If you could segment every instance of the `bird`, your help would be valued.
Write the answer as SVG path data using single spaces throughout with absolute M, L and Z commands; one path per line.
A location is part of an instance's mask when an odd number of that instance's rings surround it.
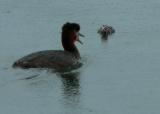
M 62 27 L 61 38 L 61 42 L 64 50 L 45 50 L 32 53 L 21 58 L 14 62 L 12 66 L 14 68 L 18 68 L 18 67 L 23 69 L 36 68 L 47 68 L 55 70 L 53 71 L 62 72 L 71 71 L 71 70 L 80 68 L 83 64 L 84 63 L 80 62 L 81 58 L 79 51 L 75 44 L 76 40 L 77 41 L 82 44 L 84 44 L 80 41 L 79 36 L 85 37 L 84 36 L 84 35 L 79 32 L 80 30 L 80 25 L 77 23 L 66 22 Z
M 112 27 L 107 25 L 103 25 L 98 29 L 97 33 L 99 33 L 100 34 L 102 38 L 108 38 L 108 36 L 113 34 L 114 32 L 115 34 L 115 29 Z

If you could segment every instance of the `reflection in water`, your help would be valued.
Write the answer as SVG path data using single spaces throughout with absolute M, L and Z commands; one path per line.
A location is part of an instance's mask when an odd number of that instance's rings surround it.
M 108 35 L 104 36 L 101 36 L 101 41 L 103 42 L 107 42 L 108 40 Z
M 64 104 L 67 105 L 74 107 L 78 105 L 79 104 L 80 94 L 80 86 L 79 77 L 80 73 L 78 72 L 73 72 L 75 73 L 71 72 L 73 73 L 64 74 L 60 74 L 60 76 L 62 80 L 62 88 L 63 92 L 62 92 L 64 99 Z

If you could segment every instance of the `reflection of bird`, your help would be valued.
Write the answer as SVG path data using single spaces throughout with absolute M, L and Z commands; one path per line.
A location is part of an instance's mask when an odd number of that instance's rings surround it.
M 98 29 L 98 33 L 100 34 L 102 38 L 107 38 L 109 34 L 110 35 L 113 35 L 111 34 L 115 33 L 115 29 L 113 27 L 106 25 L 101 25 L 103 26 Z
M 80 58 L 80 54 L 76 46 L 75 45 L 75 41 L 79 41 L 80 42 L 78 35 L 79 35 L 83 36 L 79 33 L 80 29 L 80 25 L 76 23 L 67 23 L 63 25 L 62 30 L 61 41 L 62 39 L 62 45 L 64 49 L 64 51 L 62 50 L 49 50 L 36 52 L 28 55 L 20 59 L 13 64 L 13 67 L 30 68 L 51 68 L 56 70 L 57 71 L 63 71 L 67 70 L 67 71 L 72 69 L 79 68 L 82 64 L 78 61 Z
M 62 74 L 61 75 L 61 76 L 64 88 L 64 93 L 69 95 L 73 94 L 71 95 L 78 95 L 79 93 L 79 85 L 80 87 L 79 80 L 79 72 L 74 72 L 76 73 Z
M 78 104 L 79 103 L 80 93 L 80 78 L 79 80 L 80 76 L 79 78 L 80 73 L 78 72 L 73 72 L 75 73 L 71 72 L 73 73 L 64 74 L 60 74 L 60 77 L 62 81 L 62 85 L 64 100 L 65 100 L 65 104 L 67 104 L 74 105 L 74 106 Z

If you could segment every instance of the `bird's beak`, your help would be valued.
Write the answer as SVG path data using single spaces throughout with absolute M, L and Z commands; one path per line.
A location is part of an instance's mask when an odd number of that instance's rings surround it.
M 83 34 L 79 33 L 78 34 L 79 36 L 84 37 L 85 37 Z
M 83 34 L 79 33 L 77 35 L 77 41 L 81 44 L 83 45 L 83 43 L 79 38 L 79 36 L 84 37 L 85 37 Z
M 81 44 L 83 45 L 83 43 L 78 37 L 77 41 Z

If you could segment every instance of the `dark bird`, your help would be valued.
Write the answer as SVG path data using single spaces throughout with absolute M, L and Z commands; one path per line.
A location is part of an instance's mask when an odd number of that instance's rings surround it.
M 62 27 L 61 39 L 62 45 L 64 49 L 65 50 L 47 50 L 43 51 L 35 52 L 23 57 L 15 62 L 13 65 L 14 69 L 16 67 L 25 68 L 23 69 L 32 68 L 50 68 L 56 71 L 61 72 L 69 71 L 75 69 L 76 69 L 82 66 L 82 64 L 80 61 L 80 54 L 77 47 L 76 48 L 75 42 L 77 41 L 81 43 L 83 43 L 79 40 L 79 36 L 83 36 L 83 35 L 79 33 L 80 29 L 80 25 L 76 23 L 72 23 L 66 22 Z

